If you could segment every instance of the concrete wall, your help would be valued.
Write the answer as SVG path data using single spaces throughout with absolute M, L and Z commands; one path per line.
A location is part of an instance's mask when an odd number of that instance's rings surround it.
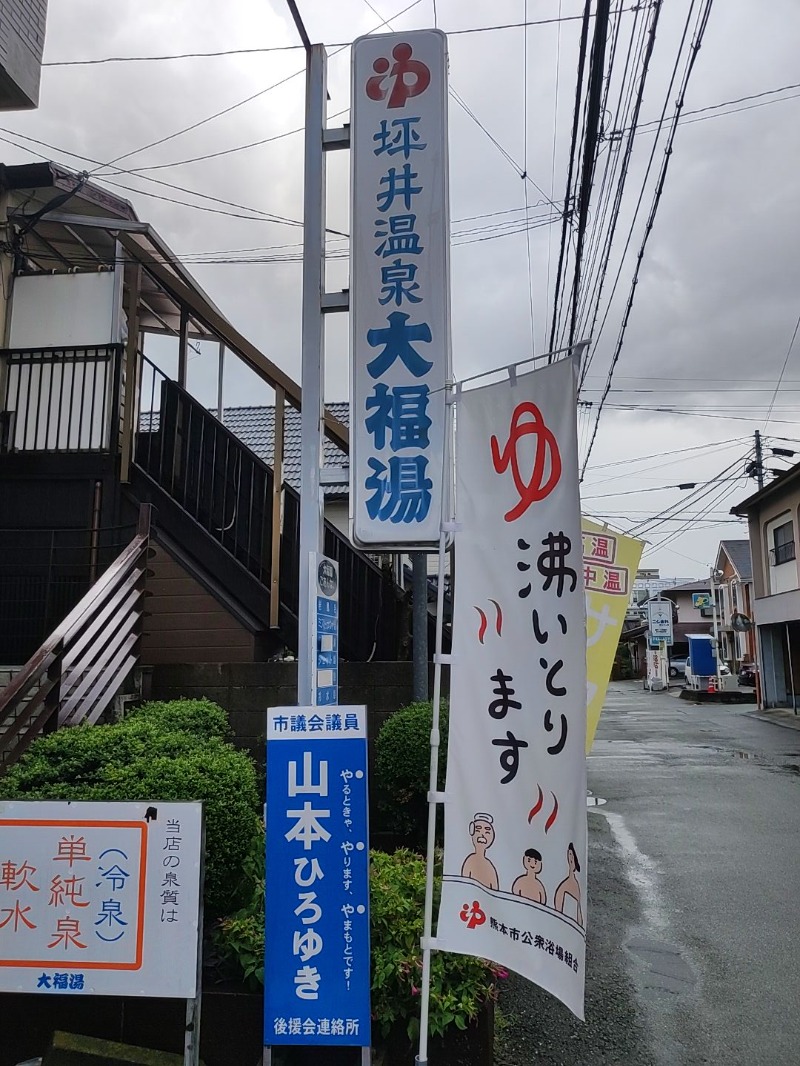
M 183 697 L 206 697 L 216 702 L 229 713 L 237 744 L 249 750 L 259 762 L 264 760 L 265 709 L 275 706 L 293 706 L 296 702 L 297 663 L 277 662 L 273 663 L 238 663 L 182 665 L 155 665 L 149 678 L 151 698 L 165 700 Z M 366 704 L 368 711 L 368 733 L 370 748 L 382 724 L 394 710 L 412 701 L 412 662 L 407 662 L 340 663 L 340 705 Z M 445 669 L 444 692 L 449 690 L 447 673 Z M 428 685 L 432 692 L 432 675 Z
M 47 0 L 0 0 L 0 110 L 26 109 L 38 106 L 47 9 Z

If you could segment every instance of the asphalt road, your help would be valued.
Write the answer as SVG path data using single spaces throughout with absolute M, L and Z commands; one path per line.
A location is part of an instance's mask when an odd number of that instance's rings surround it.
M 692 705 L 665 693 L 645 693 L 638 682 L 612 684 L 589 764 L 589 789 L 607 803 L 590 811 L 587 1021 L 582 1026 L 552 998 L 513 977 L 501 997 L 501 1028 L 498 1040 L 498 1066 L 595 1066 L 695 1066 L 699 1064 L 793 1066 L 800 1058 L 800 732 L 750 717 L 748 707 Z

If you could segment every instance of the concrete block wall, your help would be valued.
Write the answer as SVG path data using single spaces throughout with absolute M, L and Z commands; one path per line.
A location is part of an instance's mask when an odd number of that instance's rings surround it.
M 296 703 L 297 664 L 288 662 L 228 663 L 155 665 L 145 683 L 145 694 L 160 700 L 207 697 L 222 706 L 229 714 L 237 745 L 250 751 L 259 763 L 264 759 L 265 713 L 268 707 L 291 706 Z M 412 700 L 412 664 L 408 662 L 375 662 L 371 663 L 341 663 L 339 672 L 340 705 L 366 704 L 368 711 L 368 735 L 371 746 L 382 724 L 391 713 Z

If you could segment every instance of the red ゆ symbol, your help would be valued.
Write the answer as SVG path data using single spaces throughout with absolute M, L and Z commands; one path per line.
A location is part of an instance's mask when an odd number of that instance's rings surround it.
M 413 50 L 410 44 L 401 43 L 396 45 L 392 51 L 392 55 L 395 61 L 393 66 L 386 57 L 380 57 L 373 62 L 373 69 L 376 74 L 368 79 L 366 85 L 366 94 L 369 99 L 378 102 L 385 99 L 389 91 L 383 84 L 388 79 L 394 79 L 387 104 L 388 108 L 404 108 L 407 99 L 421 95 L 429 86 L 431 78 L 430 68 L 422 62 L 411 58 Z
M 473 929 L 486 923 L 486 915 L 477 901 L 473 901 L 471 905 L 468 903 L 464 903 L 459 916 L 461 921 L 466 923 L 468 929 Z
M 513 413 L 507 441 L 501 452 L 497 437 L 492 436 L 490 442 L 493 465 L 496 472 L 503 475 L 510 466 L 515 486 L 520 497 L 520 501 L 505 514 L 505 521 L 513 522 L 526 512 L 531 505 L 544 499 L 554 490 L 560 479 L 562 468 L 560 453 L 554 434 L 545 424 L 539 409 L 533 402 L 525 401 L 517 406 Z M 527 435 L 534 435 L 536 447 L 531 475 L 526 484 L 520 472 L 518 449 L 520 440 Z M 545 481 L 545 471 L 549 458 L 549 473 Z

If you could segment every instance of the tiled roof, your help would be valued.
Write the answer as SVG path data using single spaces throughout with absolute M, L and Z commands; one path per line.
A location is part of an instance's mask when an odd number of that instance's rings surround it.
M 696 580 L 679 585 L 666 588 L 661 591 L 662 596 L 669 596 L 670 593 L 677 592 L 710 592 L 710 580 Z
M 238 438 L 269 466 L 273 463 L 275 423 L 275 408 L 271 406 L 235 407 L 225 408 L 223 422 Z M 284 481 L 300 492 L 302 478 L 301 455 L 301 413 L 286 404 L 284 420 Z M 332 442 L 325 437 L 323 452 L 325 467 L 349 467 L 349 457 Z M 324 486 L 325 496 L 329 499 L 346 499 L 348 495 L 348 486 L 346 477 L 342 483 Z M 345 425 L 349 424 L 349 405 L 345 402 L 326 404 L 327 409 Z
M 752 565 L 750 549 L 750 543 L 748 539 L 722 540 L 719 545 L 725 552 L 741 580 L 746 581 L 752 580 Z

